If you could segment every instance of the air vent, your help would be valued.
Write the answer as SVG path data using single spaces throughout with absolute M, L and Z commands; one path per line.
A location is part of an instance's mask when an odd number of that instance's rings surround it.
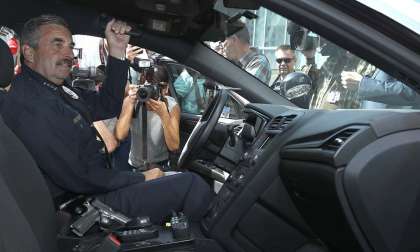
M 277 117 L 271 120 L 268 125 L 266 131 L 268 133 L 276 134 L 277 133 L 283 132 L 291 123 L 297 116 L 298 115 L 293 114 L 291 115 Z
M 350 129 L 346 129 L 340 132 L 327 141 L 323 146 L 323 149 L 331 150 L 333 151 L 337 151 L 351 136 L 359 130 L 360 129 L 351 128 Z

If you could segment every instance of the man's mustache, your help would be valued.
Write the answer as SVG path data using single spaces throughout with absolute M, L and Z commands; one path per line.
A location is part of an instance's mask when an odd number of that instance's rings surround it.
M 58 65 L 60 66 L 65 64 L 70 67 L 73 65 L 73 60 L 71 59 L 65 59 L 58 61 L 57 64 Z

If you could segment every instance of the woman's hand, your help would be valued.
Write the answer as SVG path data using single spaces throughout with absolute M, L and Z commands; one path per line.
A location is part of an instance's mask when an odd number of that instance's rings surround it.
M 143 49 L 137 46 L 133 46 L 129 45 L 128 46 L 126 50 L 126 57 L 132 65 L 134 63 L 134 59 L 139 55 L 142 53 L 143 53 Z
M 157 114 L 161 117 L 168 114 L 168 110 L 165 102 L 159 100 L 149 99 L 146 103 L 147 109 L 151 111 L 156 113 Z
M 133 84 L 129 84 L 128 86 L 127 95 L 124 102 L 128 102 L 131 105 L 135 105 L 137 101 L 137 94 L 139 87 L 138 85 Z

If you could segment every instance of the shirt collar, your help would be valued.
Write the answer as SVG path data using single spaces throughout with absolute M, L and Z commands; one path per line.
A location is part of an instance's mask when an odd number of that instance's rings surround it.
M 40 74 L 33 70 L 31 68 L 24 64 L 22 64 L 22 73 L 25 74 L 29 75 L 30 77 L 34 79 L 39 83 L 45 86 L 54 91 L 57 91 L 59 87 L 59 86 L 53 83 Z M 65 86 L 65 83 L 64 84 Z

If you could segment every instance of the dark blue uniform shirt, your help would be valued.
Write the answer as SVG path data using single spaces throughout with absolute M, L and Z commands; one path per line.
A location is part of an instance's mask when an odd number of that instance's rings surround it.
M 7 124 L 22 141 L 34 158 L 46 178 L 53 196 L 58 196 L 64 192 L 91 194 L 105 193 L 114 190 L 136 183 L 144 181 L 144 176 L 140 173 L 124 172 L 107 168 L 107 158 L 103 151 L 103 143 L 97 140 L 96 131 L 93 127 L 91 122 L 116 116 L 121 109 L 127 75 L 127 63 L 111 57 L 108 59 L 107 76 L 100 93 L 70 89 L 77 94 L 72 96 L 70 92 L 63 92 L 63 87 L 51 83 L 46 79 L 26 66 L 22 66 L 22 72 L 12 83 L 12 88 L 6 96 L 2 109 L 3 118 Z

